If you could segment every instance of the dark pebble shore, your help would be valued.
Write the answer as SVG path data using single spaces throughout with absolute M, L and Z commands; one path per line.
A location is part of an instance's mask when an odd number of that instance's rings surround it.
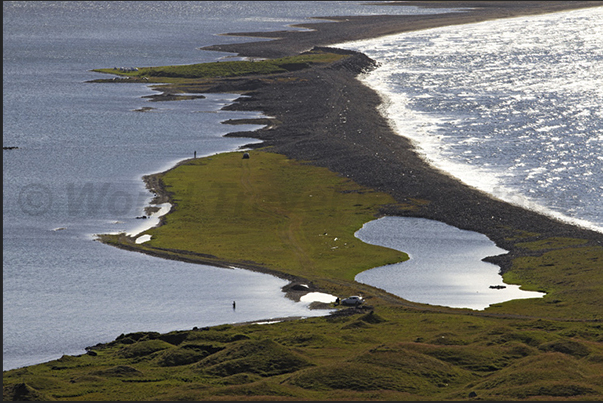
M 465 184 L 428 164 L 418 156 L 409 140 L 395 133 L 377 109 L 382 101 L 377 93 L 360 82 L 356 76 L 376 65 L 374 61 L 359 53 L 353 52 L 354 56 L 327 68 L 313 68 L 280 75 L 281 80 L 255 79 L 235 79 L 222 81 L 214 90 L 246 90 L 246 96 L 229 106 L 230 110 L 259 111 L 274 118 L 275 124 L 255 132 L 236 132 L 228 135 L 259 138 L 265 142 L 260 147 L 270 146 L 272 151 L 319 166 L 326 167 L 365 186 L 391 194 L 398 202 L 405 203 L 418 199 L 430 202 L 415 211 L 383 211 L 384 214 L 413 216 L 437 220 L 456 227 L 485 234 L 500 247 L 509 250 L 510 254 L 490 259 L 507 271 L 514 257 L 528 253 L 517 249 L 510 238 L 522 235 L 522 231 L 539 234 L 521 239 L 526 241 L 555 237 L 575 237 L 589 240 L 589 244 L 603 245 L 603 234 L 558 221 L 547 216 L 502 202 Z M 431 15 L 343 17 L 334 22 L 301 25 L 314 31 L 290 31 L 236 34 L 240 36 L 272 36 L 278 40 L 211 46 L 203 49 L 227 51 L 250 57 L 280 57 L 346 41 L 433 27 L 474 22 L 523 15 L 531 15 L 584 7 L 603 6 L 603 2 L 436 2 L 446 7 L 486 6 L 470 12 Z

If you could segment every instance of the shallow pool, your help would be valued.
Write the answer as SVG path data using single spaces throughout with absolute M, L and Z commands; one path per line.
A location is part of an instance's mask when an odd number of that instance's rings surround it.
M 420 218 L 402 217 L 384 217 L 365 224 L 355 235 L 362 241 L 391 248 L 405 252 L 410 256 L 409 260 L 401 263 L 384 266 L 368 270 L 357 275 L 355 281 L 377 287 L 410 301 L 450 307 L 483 310 L 492 304 L 517 299 L 543 297 L 544 293 L 520 290 L 518 286 L 503 283 L 499 266 L 481 260 L 486 257 L 503 254 L 508 251 L 497 247 L 489 238 L 482 234 L 457 228 L 437 221 Z

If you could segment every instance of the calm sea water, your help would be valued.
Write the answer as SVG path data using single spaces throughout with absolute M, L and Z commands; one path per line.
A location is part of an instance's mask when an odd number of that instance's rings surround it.
M 384 99 L 383 111 L 400 134 L 413 139 L 419 152 L 435 166 L 498 198 L 603 233 L 603 13 L 603 7 L 426 30 L 340 45 L 341 47 L 359 50 L 381 63 L 381 67 L 363 78 L 364 82 L 382 94 Z
M 219 109 L 236 98 L 230 94 L 208 94 L 206 99 L 153 103 L 140 97 L 154 93 L 144 85 L 91 84 L 85 82 L 102 76 L 89 70 L 100 67 L 181 64 L 215 61 L 233 55 L 197 50 L 206 45 L 245 41 L 249 39 L 216 35 L 223 32 L 280 30 L 293 23 L 307 21 L 307 17 L 382 13 L 383 8 L 350 2 L 3 2 L 3 145 L 20 147 L 3 153 L 3 370 L 47 361 L 68 354 L 84 353 L 84 347 L 115 339 L 119 334 L 137 331 L 166 331 L 219 324 L 291 316 L 325 315 L 325 311 L 309 311 L 308 300 L 297 304 L 284 298 L 280 288 L 287 283 L 275 277 L 239 270 L 230 270 L 163 260 L 112 248 L 94 241 L 94 234 L 131 230 L 141 224 L 137 218 L 152 196 L 145 189 L 140 176 L 164 170 L 183 159 L 233 150 L 256 140 L 223 138 L 231 128 L 219 122 L 232 118 L 260 116 L 254 113 L 225 112 Z M 387 7 L 387 13 L 436 12 L 406 7 Z M 133 111 L 148 105 L 157 109 L 144 113 Z M 235 130 L 252 130 L 260 126 L 237 126 Z M 232 300 L 237 300 L 236 310 L 232 309 Z

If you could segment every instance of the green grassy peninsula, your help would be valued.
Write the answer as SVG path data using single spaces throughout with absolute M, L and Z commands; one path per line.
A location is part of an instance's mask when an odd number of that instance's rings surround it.
M 300 55 L 273 59 L 261 60 L 225 61 L 218 62 L 183 65 L 129 68 L 103 68 L 91 70 L 100 73 L 114 74 L 120 76 L 125 80 L 150 82 L 179 84 L 196 83 L 204 79 L 262 75 L 290 72 L 309 68 L 316 65 L 322 65 L 332 63 L 346 57 L 346 55 L 314 50 Z M 92 82 L 104 82 L 113 81 L 112 79 L 99 79 Z
M 269 128 L 256 134 L 265 142 L 245 159 L 241 151 L 187 160 L 171 170 L 147 177 L 148 187 L 158 193 L 157 202 L 169 201 L 174 207 L 158 227 L 145 232 L 151 240 L 140 244 L 124 234 L 102 236 L 103 243 L 165 258 L 262 271 L 309 285 L 312 289 L 343 296 L 362 293 L 367 302 L 363 308 L 334 307 L 338 311 L 328 316 L 266 324 L 251 323 L 177 330 L 163 335 L 152 331 L 119 335 L 113 342 L 88 347 L 86 354 L 3 372 L 3 400 L 128 401 L 177 400 L 547 400 L 603 400 L 603 248 L 600 236 L 488 198 L 429 168 L 377 113 L 378 99 L 355 79 L 367 61 L 361 57 L 320 51 L 314 60 L 288 59 L 277 62 L 241 62 L 239 75 L 224 78 L 223 65 L 166 67 L 120 73 L 110 69 L 104 72 L 134 77 L 117 82 L 144 80 L 167 83 L 162 89 L 173 94 L 233 91 L 250 95 L 239 110 L 264 110 L 269 117 Z M 381 290 L 354 282 L 354 276 L 362 270 L 407 259 L 405 253 L 362 243 L 353 234 L 366 222 L 384 214 L 398 214 L 437 219 L 485 233 L 511 253 L 497 260 L 504 265 L 505 281 L 548 293 L 542 298 L 509 301 L 477 311 L 411 303 Z
M 189 160 L 172 170 L 158 175 L 163 191 L 171 195 L 173 210 L 163 219 L 163 225 L 145 232 L 152 237 L 150 241 L 136 246 L 139 250 L 169 255 L 173 258 L 201 259 L 211 263 L 227 262 L 231 265 L 281 273 L 310 280 L 331 278 L 352 281 L 357 273 L 370 268 L 405 260 L 408 256 L 398 251 L 363 243 L 353 235 L 366 222 L 376 217 L 382 208 L 412 209 L 413 205 L 399 205 L 391 196 L 362 187 L 328 170 L 288 159 L 281 155 L 262 151 L 255 151 L 245 160 L 240 152 L 220 154 L 210 157 Z M 133 245 L 134 240 L 122 235 L 104 237 L 105 241 L 121 245 Z

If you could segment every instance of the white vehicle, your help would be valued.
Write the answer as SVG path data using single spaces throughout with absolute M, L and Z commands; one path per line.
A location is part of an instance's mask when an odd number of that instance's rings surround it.
M 363 303 L 365 301 L 359 296 L 351 296 L 347 298 L 346 298 L 341 301 L 341 304 L 346 305 L 359 305 Z

